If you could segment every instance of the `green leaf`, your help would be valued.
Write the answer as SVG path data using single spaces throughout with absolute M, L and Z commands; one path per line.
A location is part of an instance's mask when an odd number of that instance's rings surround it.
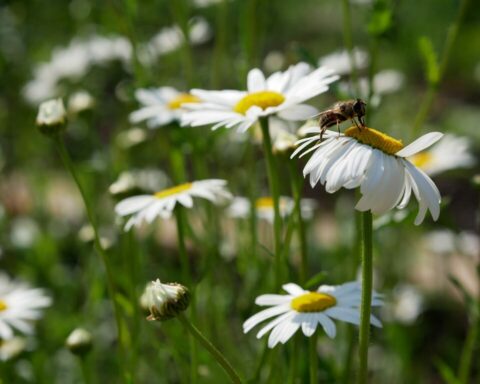
M 393 25 L 393 12 L 390 5 L 385 1 L 377 1 L 374 5 L 371 13 L 369 22 L 368 23 L 367 30 L 370 35 L 379 37 L 385 35 L 392 29 Z
M 444 361 L 438 358 L 434 358 L 434 364 L 436 367 L 439 373 L 445 382 L 445 383 L 450 384 L 462 384 L 455 376 L 454 372 L 453 371 Z
M 425 36 L 421 36 L 418 41 L 419 50 L 424 62 L 425 68 L 425 75 L 427 79 L 430 84 L 437 84 L 440 79 L 440 72 L 437 54 L 436 53 L 433 44 L 429 38 Z
M 328 275 L 328 273 L 323 271 L 318 273 L 308 280 L 305 284 L 305 288 L 311 288 L 311 287 L 319 285 L 322 282 L 322 280 L 323 282 Z

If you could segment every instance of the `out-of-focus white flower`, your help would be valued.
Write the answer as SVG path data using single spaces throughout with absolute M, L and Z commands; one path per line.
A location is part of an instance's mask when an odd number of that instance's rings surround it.
M 322 57 L 318 61 L 318 66 L 325 66 L 333 69 L 337 74 L 341 75 L 345 75 L 351 73 L 351 63 L 350 56 L 347 50 L 341 50 Z M 367 68 L 369 61 L 369 57 L 367 52 L 357 47 L 353 49 L 353 54 L 355 66 L 356 70 Z
M 85 329 L 81 328 L 75 328 L 69 335 L 66 340 L 65 345 L 73 354 L 77 355 L 82 356 L 86 354 L 91 350 L 92 346 L 92 336 L 90 332 Z
M 136 127 L 132 127 L 134 128 L 129 129 L 118 134 L 116 141 L 121 148 L 126 149 L 130 148 L 147 140 L 148 136 L 147 132 L 143 129 Z
M 25 283 L 12 280 L 6 275 L 0 272 L 0 339 L 6 340 L 11 339 L 14 335 L 14 330 L 17 330 L 25 334 L 29 334 L 33 333 L 33 321 L 38 320 L 42 315 L 42 310 L 51 305 L 51 298 L 45 294 L 43 290 L 38 288 L 31 288 Z
M 426 248 L 430 251 L 434 253 L 441 254 L 445 254 L 452 253 L 455 249 L 455 235 L 452 231 L 445 229 L 441 230 L 437 230 L 427 233 L 424 237 L 424 241 Z
M 316 291 L 308 291 L 293 283 L 286 284 L 281 287 L 288 293 L 287 295 L 269 294 L 259 296 L 254 302 L 258 305 L 271 307 L 261 311 L 246 320 L 243 325 L 244 334 L 248 332 L 257 325 L 276 316 L 256 334 L 259 339 L 271 330 L 268 340 L 268 345 L 271 349 L 279 343 L 284 344 L 301 328 L 304 335 L 308 337 L 313 335 L 320 324 L 328 336 L 333 339 L 336 334 L 336 327 L 332 319 L 338 320 L 357 325 L 360 324 L 361 287 L 358 282 L 350 282 L 336 286 L 321 285 Z M 383 303 L 380 295 L 374 291 L 372 295 L 372 306 L 381 306 Z M 372 314 L 369 322 L 376 327 L 382 327 L 381 322 Z
M 175 283 L 161 283 L 160 278 L 148 284 L 140 300 L 143 306 L 145 306 L 150 312 L 150 316 L 146 319 L 151 320 L 163 321 L 177 316 L 179 313 L 184 311 L 188 306 L 190 302 L 190 295 L 188 289 L 183 285 Z
M 168 27 L 164 27 L 146 43 L 139 46 L 138 58 L 143 64 L 148 66 L 156 62 L 158 58 L 171 52 L 178 50 L 185 42 L 185 38 L 182 31 L 178 25 Z M 188 39 L 190 43 L 194 45 L 203 43 L 209 40 L 212 34 L 211 29 L 207 21 L 203 18 L 199 17 L 194 17 L 189 24 L 189 35 Z
M 479 233 L 464 231 L 459 234 L 458 239 L 458 248 L 462 254 L 474 258 L 478 258 L 480 255 L 480 238 L 478 234 Z
M 68 46 L 54 49 L 49 62 L 43 63 L 36 66 L 34 70 L 34 78 L 23 88 L 23 93 L 27 101 L 34 104 L 55 96 L 58 92 L 58 83 L 64 79 L 77 80 L 85 76 L 93 65 L 103 65 L 112 61 L 118 60 L 126 64 L 130 63 L 132 51 L 130 43 L 126 38 L 117 36 L 109 37 L 94 35 L 86 39 L 73 39 Z
M 264 65 L 265 69 L 269 72 L 273 72 L 280 71 L 284 66 L 286 61 L 285 56 L 281 51 L 270 51 L 266 56 L 264 60 Z
M 384 316 L 389 319 L 407 325 L 413 324 L 423 310 L 423 298 L 418 290 L 414 286 L 403 284 L 395 287 L 391 300 L 389 300 L 383 309 Z
M 44 102 L 40 104 L 39 109 L 36 120 L 36 124 L 41 132 L 48 135 L 57 133 L 63 130 L 65 127 L 67 116 L 65 108 L 62 99 L 53 99 Z
M 231 198 L 231 194 L 226 188 L 226 181 L 218 179 L 208 179 L 179 185 L 174 187 L 162 190 L 151 195 L 140 195 L 127 198 L 119 202 L 114 209 L 119 216 L 128 216 L 132 215 L 125 225 L 125 230 L 128 231 L 133 226 L 137 226 L 141 225 L 143 221 L 150 223 L 159 216 L 164 219 L 170 218 L 177 203 L 187 208 L 193 208 L 193 197 L 199 197 L 210 201 L 215 204 L 220 204 Z
M 154 89 L 139 89 L 135 91 L 135 96 L 142 106 L 141 108 L 131 113 L 129 118 L 131 123 L 136 124 L 146 120 L 148 128 L 156 128 L 170 123 L 179 120 L 185 111 L 182 105 L 188 103 L 196 103 L 200 101 L 199 98 L 188 93 L 180 92 L 171 87 L 162 87 Z
M 27 345 L 26 339 L 22 337 L 15 336 L 9 339 L 0 340 L 0 361 L 4 362 L 13 359 L 26 349 Z
M 370 101 L 370 105 L 377 106 L 380 104 L 382 96 L 388 94 L 398 91 L 403 85 L 405 76 L 400 72 L 393 69 L 381 71 L 374 75 L 372 83 L 373 89 L 373 93 Z M 368 79 L 366 78 L 360 78 L 358 84 L 359 86 L 360 98 L 368 99 L 370 89 Z M 345 93 L 350 93 L 350 84 L 346 82 L 343 82 L 338 85 L 340 90 Z
M 134 170 L 122 172 L 118 177 L 116 181 L 110 185 L 109 190 L 110 193 L 115 196 L 131 193 L 133 191 L 138 191 L 151 192 L 164 189 L 168 182 L 168 177 L 163 171 L 154 169 L 144 169 L 140 170 Z
M 438 219 L 440 212 L 440 203 L 441 197 L 437 187 L 427 175 L 406 159 L 425 149 L 440 139 L 443 135 L 438 132 L 427 133 L 404 148 L 400 141 L 373 129 L 365 127 L 361 129 L 354 127 L 348 128 L 343 135 L 332 131 L 326 131 L 326 140 L 319 142 L 318 125 L 310 131 L 316 135 L 298 141 L 299 147 L 292 155 L 313 153 L 303 170 L 304 176 L 309 175 L 312 188 L 319 182 L 325 185 L 326 192 L 333 193 L 343 187 L 349 189 L 360 187 L 360 191 L 362 195 L 355 208 L 360 211 L 370 211 L 375 214 L 383 214 L 396 207 L 401 209 L 407 205 L 410 199 L 412 190 L 419 204 L 419 211 L 415 220 L 416 225 L 421 224 L 428 209 L 434 220 Z M 305 149 L 312 144 L 311 148 Z
M 427 151 L 420 152 L 409 158 L 412 163 L 429 175 L 435 175 L 448 170 L 459 168 L 470 167 L 475 164 L 475 159 L 470 152 L 470 142 L 468 138 L 464 137 L 460 137 L 450 134 L 446 134 L 440 142 Z
M 19 248 L 30 248 L 37 239 L 40 233 L 39 227 L 36 222 L 32 219 L 28 217 L 19 217 L 12 220 L 11 227 L 10 240 L 13 245 Z
M 212 30 L 209 23 L 205 18 L 197 16 L 190 20 L 189 39 L 190 43 L 194 45 L 202 44 L 210 40 L 212 36 Z
M 60 176 L 52 175 L 48 177 L 45 195 L 45 205 L 48 211 L 49 215 L 61 221 L 74 223 L 80 221 L 84 216 L 84 206 L 81 198 L 75 185 L 71 179 Z
M 203 8 L 218 4 L 228 0 L 193 0 L 193 5 L 198 8 Z
M 255 202 L 255 210 L 258 218 L 269 222 L 273 224 L 274 214 L 273 199 L 270 197 L 260 197 Z M 228 210 L 229 215 L 234 218 L 248 218 L 250 215 L 250 200 L 244 197 L 235 197 L 232 202 Z M 291 197 L 281 196 L 279 201 L 280 215 L 285 218 L 291 214 L 294 208 L 294 201 Z M 312 219 L 316 205 L 315 201 L 311 199 L 301 199 L 301 205 L 302 217 L 306 219 Z
M 181 119 L 183 125 L 199 126 L 213 124 L 212 130 L 222 127 L 230 128 L 237 127 L 240 132 L 245 131 L 263 117 L 274 115 L 286 120 L 295 121 L 304 120 L 316 114 L 318 110 L 304 102 L 328 90 L 329 84 L 338 79 L 331 69 L 324 67 L 314 69 L 304 62 L 290 67 L 286 72 L 277 72 L 266 78 L 260 69 L 253 69 L 249 71 L 247 81 L 247 91 L 224 90 L 220 91 L 208 91 L 194 88 L 191 93 L 200 99 L 200 103 L 184 105 L 189 111 L 183 114 Z
M 76 114 L 85 110 L 92 109 L 95 104 L 95 100 L 92 95 L 88 92 L 84 90 L 79 90 L 71 95 L 68 100 L 68 109 L 69 113 Z

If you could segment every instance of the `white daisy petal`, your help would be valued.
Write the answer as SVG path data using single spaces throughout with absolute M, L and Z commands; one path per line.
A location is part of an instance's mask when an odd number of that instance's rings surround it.
M 291 306 L 287 305 L 280 305 L 269 308 L 257 313 L 248 319 L 244 322 L 243 327 L 244 333 L 246 333 L 258 324 L 271 317 L 276 316 L 289 311 Z
M 259 69 L 255 68 L 255 69 L 250 70 L 247 76 L 247 88 L 248 92 L 252 93 L 262 91 L 266 89 L 266 83 L 265 78 L 263 74 Z
M 326 333 L 330 338 L 334 338 L 336 335 L 336 327 L 334 323 L 329 317 L 322 313 L 316 313 L 315 315 L 316 319 L 322 326 Z
M 26 334 L 32 334 L 34 330 L 34 322 L 42 317 L 42 313 L 45 308 L 51 305 L 52 299 L 46 295 L 42 289 L 32 289 L 25 283 L 13 280 L 3 273 L 0 273 L 0 302 L 2 305 L 0 312 L 0 339 L 5 341 L 14 337 L 16 331 Z
M 286 284 L 282 287 L 291 294 L 287 295 L 266 294 L 258 297 L 255 303 L 265 305 L 274 305 L 269 308 L 261 311 L 251 317 L 244 323 L 243 328 L 245 333 L 249 332 L 252 328 L 264 321 L 276 317 L 260 329 L 256 336 L 260 338 L 271 331 L 268 340 L 268 345 L 271 349 L 280 343 L 285 344 L 301 326 L 303 335 L 309 337 L 316 331 L 317 323 L 321 325 L 327 335 L 333 339 L 336 335 L 336 327 L 332 319 L 339 320 L 359 325 L 360 319 L 360 312 L 359 308 L 361 302 L 359 282 L 350 282 L 339 286 L 329 286 L 323 285 L 318 288 L 316 292 L 307 291 L 292 283 Z M 381 295 L 372 291 L 372 304 L 381 305 Z M 380 321 L 372 314 L 370 321 L 372 325 L 381 327 Z
M 288 293 L 292 295 L 299 295 L 304 293 L 305 292 L 301 287 L 296 284 L 292 283 L 290 283 L 282 285 L 282 288 Z
M 145 195 L 130 197 L 119 202 L 116 207 L 116 213 L 121 216 L 125 216 L 132 215 L 127 222 L 125 226 L 126 231 L 130 230 L 133 226 L 140 226 L 144 220 L 148 223 L 152 223 L 156 217 L 160 217 L 164 219 L 170 218 L 177 202 L 187 208 L 192 208 L 194 205 L 193 197 L 202 198 L 210 201 L 215 204 L 222 204 L 232 196 L 226 188 L 226 181 L 218 179 L 208 179 L 184 184 L 171 188 L 160 191 L 153 195 Z
M 433 219 L 437 220 L 440 212 L 440 193 L 431 179 L 423 172 L 408 160 L 401 157 L 410 156 L 424 149 L 441 138 L 442 134 L 434 132 L 423 136 L 405 148 L 393 152 L 401 146 L 400 142 L 370 128 L 359 129 L 351 126 L 345 133 L 336 137 L 329 131 L 324 141 L 319 144 L 317 140 L 318 136 L 297 141 L 298 148 L 294 152 L 292 157 L 296 156 L 301 157 L 312 152 L 311 156 L 304 168 L 303 173 L 305 177 L 309 177 L 310 184 L 312 188 L 319 182 L 324 185 L 327 192 L 333 193 L 342 188 L 350 189 L 360 187 L 361 197 L 354 208 L 360 211 L 370 211 L 375 214 L 383 214 L 396 207 L 400 209 L 404 208 L 410 200 L 412 190 L 419 203 L 419 210 L 415 222 L 416 226 L 424 220 L 426 210 L 430 210 Z
M 437 132 L 431 132 L 422 136 L 399 151 L 395 153 L 396 156 L 401 157 L 407 157 L 412 156 L 417 153 L 422 151 L 435 143 L 443 137 L 443 133 Z

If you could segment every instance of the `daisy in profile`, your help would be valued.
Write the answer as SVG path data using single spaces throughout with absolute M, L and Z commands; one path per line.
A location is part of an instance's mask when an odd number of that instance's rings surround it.
M 316 114 L 318 110 L 304 102 L 328 90 L 328 85 L 338 79 L 331 69 L 323 67 L 314 70 L 307 63 L 299 63 L 282 72 L 276 72 L 266 78 L 260 69 L 253 69 L 249 71 L 247 81 L 247 91 L 228 90 L 218 91 L 210 91 L 194 89 L 190 93 L 200 99 L 200 103 L 187 105 L 188 112 L 182 115 L 181 120 L 183 125 L 199 126 L 213 124 L 212 130 L 222 127 L 230 128 L 237 127 L 240 132 L 244 132 L 260 118 L 272 115 L 276 115 L 282 119 L 294 121 L 304 120 Z
M 461 137 L 447 133 L 440 142 L 429 150 L 420 152 L 410 157 L 409 161 L 422 170 L 427 174 L 431 176 L 453 169 L 470 167 L 475 164 L 475 159 L 470 152 L 470 141 L 465 137 Z
M 186 111 L 181 106 L 186 103 L 196 103 L 200 101 L 199 98 L 188 93 L 182 93 L 171 87 L 160 87 L 149 89 L 138 89 L 135 93 L 136 98 L 142 106 L 137 110 L 131 113 L 129 117 L 132 124 L 136 124 L 141 122 L 146 121 L 149 128 L 155 128 L 180 120 L 181 115 Z
M 255 208 L 257 216 L 260 219 L 265 220 L 273 224 L 274 218 L 274 212 L 273 199 L 267 196 L 256 199 L 255 204 Z M 250 215 L 250 200 L 244 197 L 235 197 L 230 206 L 228 212 L 231 217 L 238 218 L 248 218 Z M 294 206 L 294 201 L 292 198 L 285 196 L 281 196 L 279 201 L 280 213 L 283 218 L 288 217 L 293 212 Z M 314 200 L 310 199 L 301 199 L 301 205 L 302 217 L 306 219 L 312 218 L 316 204 Z
M 115 206 L 115 212 L 120 216 L 131 216 L 124 227 L 126 231 L 130 230 L 132 226 L 140 226 L 144 220 L 149 224 L 158 216 L 164 219 L 170 218 L 177 203 L 187 208 L 193 208 L 193 197 L 199 197 L 210 201 L 216 204 L 220 204 L 231 198 L 231 194 L 226 188 L 227 181 L 219 179 L 207 179 L 183 184 L 166 189 L 161 190 L 153 194 L 132 196 L 121 201 Z
M 267 319 L 271 320 L 256 334 L 259 339 L 271 330 L 267 344 L 271 349 L 279 343 L 285 344 L 300 328 L 305 336 L 309 337 L 314 334 L 319 324 L 330 338 L 334 338 L 336 334 L 336 327 L 332 319 L 360 325 L 361 286 L 355 281 L 336 286 L 321 285 L 316 291 L 308 291 L 293 283 L 282 285 L 287 295 L 271 294 L 261 295 L 254 301 L 258 305 L 271 307 L 257 313 L 245 321 L 242 329 L 246 333 Z M 372 306 L 378 306 L 382 305 L 381 295 L 373 291 L 372 298 Z M 382 327 L 381 322 L 372 314 L 369 322 L 376 327 Z
M 42 317 L 42 310 L 50 305 L 52 301 L 50 297 L 46 295 L 42 289 L 36 288 L 31 288 L 25 283 L 10 279 L 7 275 L 0 273 L 0 340 L 7 340 L 14 337 L 14 331 L 17 330 L 25 334 L 33 334 L 33 322 Z
M 366 127 L 362 128 L 350 127 L 342 134 L 328 130 L 323 142 L 319 142 L 319 134 L 299 140 L 299 146 L 292 155 L 292 158 L 300 153 L 300 157 L 313 152 L 303 171 L 304 176 L 309 175 L 312 188 L 319 182 L 324 185 L 327 192 L 334 193 L 342 187 L 349 189 L 360 187 L 361 197 L 355 208 L 360 211 L 370 211 L 375 214 L 381 215 L 396 207 L 402 209 L 407 205 L 413 192 L 419 204 L 419 211 L 415 220 L 416 225 L 420 224 L 424 219 L 428 209 L 435 221 L 439 218 L 441 196 L 435 184 L 423 171 L 410 162 L 408 158 L 424 150 L 439 140 L 444 134 L 437 132 L 432 132 L 424 135 L 405 147 L 402 142 L 371 128 Z M 310 133 L 318 133 L 318 126 L 310 128 Z M 306 150 L 310 144 L 314 145 Z

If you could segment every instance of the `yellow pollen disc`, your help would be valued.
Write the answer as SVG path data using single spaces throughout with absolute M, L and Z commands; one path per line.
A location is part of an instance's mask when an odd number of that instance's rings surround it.
M 388 154 L 393 155 L 397 152 L 403 148 L 402 141 L 393 138 L 381 132 L 371 128 L 365 127 L 360 129 L 354 126 L 352 126 L 345 131 L 345 136 L 353 137 L 362 143 L 368 145 L 372 147 L 380 150 Z
M 283 103 L 285 99 L 283 95 L 277 92 L 269 91 L 261 91 L 259 92 L 251 93 L 242 98 L 234 107 L 234 111 L 245 115 L 248 110 L 253 106 L 257 106 L 264 110 L 270 107 L 274 107 L 279 105 Z
M 426 152 L 421 152 L 409 158 L 410 161 L 416 166 L 420 168 L 421 168 L 427 165 L 431 162 L 433 157 L 430 153 Z
M 324 293 L 314 292 L 309 292 L 304 294 L 293 299 L 291 303 L 291 308 L 298 312 L 320 312 L 325 310 L 331 307 L 336 305 L 336 299 L 332 296 Z
M 273 199 L 270 197 L 262 197 L 257 199 L 255 204 L 256 206 L 256 208 L 273 208 Z
M 197 103 L 201 100 L 197 97 L 188 93 L 183 93 L 173 99 L 168 103 L 168 107 L 173 110 L 176 109 L 181 108 L 182 104 L 189 103 Z
M 188 190 L 192 188 L 192 183 L 186 183 L 177 186 L 160 191 L 155 193 L 154 196 L 158 198 L 163 198 L 171 196 Z
M 6 302 L 0 299 L 0 311 L 3 311 L 7 309 L 7 304 L 5 303 Z

